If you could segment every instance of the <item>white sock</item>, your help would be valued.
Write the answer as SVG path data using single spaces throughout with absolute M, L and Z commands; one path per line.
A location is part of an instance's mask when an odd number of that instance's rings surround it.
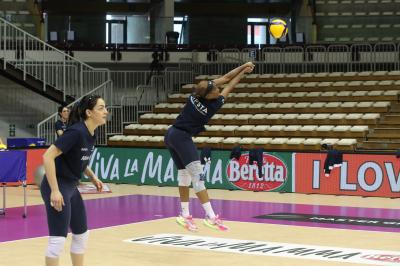
M 207 217 L 212 218 L 210 219 L 215 218 L 216 215 L 215 214 L 212 207 L 210 202 L 209 202 L 202 204 L 202 205 L 206 213 Z
M 181 202 L 181 215 L 184 217 L 188 217 L 190 215 L 189 208 L 189 202 Z

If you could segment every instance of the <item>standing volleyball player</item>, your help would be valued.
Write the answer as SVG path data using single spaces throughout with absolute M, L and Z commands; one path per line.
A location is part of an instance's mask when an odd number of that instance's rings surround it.
M 205 130 L 205 126 L 211 118 L 222 106 L 229 93 L 233 90 L 235 86 L 241 79 L 245 73 L 250 73 L 254 68 L 253 62 L 248 62 L 217 79 L 200 81 L 195 87 L 192 94 L 188 98 L 184 107 L 172 127 L 168 129 L 164 141 L 178 170 L 178 182 L 181 205 L 181 212 L 177 219 L 177 223 L 191 231 L 197 231 L 198 229 L 189 211 L 189 187 L 192 183 L 193 188 L 203 207 L 206 214 L 204 224 L 212 228 L 224 231 L 228 229 L 223 223 L 219 215 L 214 214 L 204 182 L 203 166 L 202 167 L 197 149 L 193 142 L 192 137 Z M 220 85 L 227 84 L 220 93 Z
M 94 149 L 95 141 L 95 128 L 106 123 L 107 111 L 104 100 L 99 96 L 92 95 L 83 97 L 80 102 L 76 103 L 73 108 L 70 115 L 68 128 L 47 150 L 43 156 L 44 165 L 46 174 L 42 182 L 40 190 L 45 203 L 49 233 L 49 238 L 46 256 L 46 266 L 59 266 L 59 256 L 63 249 L 69 227 L 72 232 L 72 240 L 70 252 L 73 266 L 82 266 L 86 246 L 88 238 L 88 231 L 85 207 L 81 196 L 77 188 L 78 183 L 83 173 L 87 175 L 100 192 L 102 190 L 103 184 L 88 166 L 90 157 Z
M 61 106 L 59 107 L 58 108 L 58 112 L 59 118 L 55 123 L 55 128 L 57 137 L 59 137 L 63 134 L 67 127 L 68 121 L 69 116 L 70 112 L 69 108 L 65 106 Z

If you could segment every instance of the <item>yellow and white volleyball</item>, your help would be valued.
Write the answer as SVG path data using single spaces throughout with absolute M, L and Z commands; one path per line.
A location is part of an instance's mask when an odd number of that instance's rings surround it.
M 0 144 L 0 150 L 6 150 L 7 148 L 8 147 L 4 144 Z
M 271 36 L 276 39 L 280 39 L 284 37 L 288 32 L 288 28 L 286 23 L 284 20 L 276 18 L 277 19 L 273 19 L 270 21 L 269 30 Z
M 45 170 L 43 165 L 41 165 L 37 167 L 34 173 L 34 182 L 39 188 L 41 184 L 44 176 L 45 174 Z

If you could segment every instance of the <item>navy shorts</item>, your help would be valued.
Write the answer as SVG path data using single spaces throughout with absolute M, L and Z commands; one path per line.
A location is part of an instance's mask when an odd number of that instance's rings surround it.
M 200 159 L 197 149 L 194 143 L 190 134 L 183 130 L 177 128 L 172 125 L 167 131 L 164 140 L 165 143 L 178 170 L 186 168 L 184 167 L 194 161 L 199 161 Z
M 45 175 L 41 184 L 40 191 L 46 207 L 48 227 L 50 236 L 62 236 L 67 237 L 69 227 L 73 234 L 84 234 L 87 230 L 87 220 L 85 207 L 80 193 L 77 188 L 77 180 L 69 180 L 58 178 L 57 180 L 59 188 L 64 200 L 65 206 L 62 206 L 62 211 L 60 212 L 54 209 L 50 204 L 50 199 L 51 189 Z

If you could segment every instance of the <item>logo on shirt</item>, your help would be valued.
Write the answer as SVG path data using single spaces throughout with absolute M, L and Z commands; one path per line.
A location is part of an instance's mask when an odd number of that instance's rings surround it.
M 207 115 L 207 107 L 206 107 L 196 98 L 192 96 L 190 96 L 190 100 L 193 105 L 198 112 L 205 116 Z
M 88 161 L 90 158 L 90 156 L 84 155 L 83 157 L 82 155 L 81 161 Z
M 91 153 L 88 154 L 89 148 L 92 153 L 94 149 L 94 146 L 90 147 L 92 148 L 83 147 L 81 148 L 81 152 L 85 154 L 81 157 L 81 161 L 86 161 L 90 160 L 91 156 Z

